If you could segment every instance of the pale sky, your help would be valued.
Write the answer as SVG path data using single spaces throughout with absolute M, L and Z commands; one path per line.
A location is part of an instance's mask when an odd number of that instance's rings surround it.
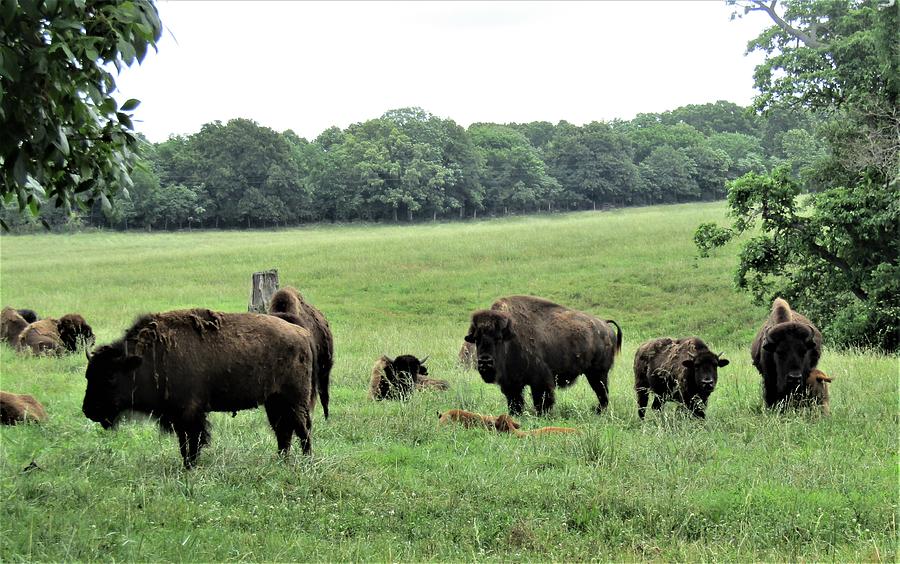
M 743 55 L 748 41 L 771 23 L 762 13 L 729 22 L 731 8 L 720 1 L 682 2 L 196 2 L 161 0 L 157 3 L 165 30 L 157 53 L 150 52 L 142 65 L 125 70 L 118 80 L 120 101 L 133 97 L 143 100 L 136 113 L 136 128 L 153 141 L 163 141 L 171 134 L 193 134 L 206 122 L 244 117 L 279 131 L 290 129 L 311 140 L 333 124 L 343 128 L 399 107 L 419 106 L 436 115 L 452 119 L 464 127 L 473 122 L 569 121 L 578 125 L 596 120 L 630 119 L 638 113 L 670 110 L 685 104 L 713 102 L 722 99 L 747 106 L 753 97 L 752 72 L 761 57 Z

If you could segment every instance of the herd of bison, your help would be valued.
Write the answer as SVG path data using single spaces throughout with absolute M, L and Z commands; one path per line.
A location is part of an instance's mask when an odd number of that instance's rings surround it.
M 312 414 L 317 398 L 328 418 L 330 374 L 334 359 L 333 338 L 327 319 L 294 288 L 276 291 L 269 304 L 268 314 L 216 312 L 201 308 L 143 315 L 116 342 L 93 349 L 94 334 L 81 315 L 70 314 L 57 319 L 41 319 L 31 310 L 4 308 L 0 320 L 0 338 L 16 350 L 38 354 L 62 354 L 83 347 L 88 359 L 83 414 L 108 429 L 127 411 L 152 415 L 164 431 L 177 434 L 185 468 L 193 468 L 201 448 L 209 442 L 207 412 L 232 412 L 264 406 L 281 453 L 288 453 L 295 433 L 305 454 L 311 452 Z M 569 387 L 583 374 L 598 398 L 597 413 L 608 406 L 608 374 L 622 345 L 623 333 L 618 324 L 535 297 L 513 296 L 497 299 L 489 309 L 475 311 L 459 357 L 463 366 L 476 368 L 485 383 L 497 384 L 507 401 L 509 413 L 494 417 L 453 409 L 439 415 L 439 423 L 479 427 L 521 436 L 577 432 L 570 428 L 550 427 L 524 432 L 513 418 L 524 410 L 524 389 L 529 387 L 535 412 L 542 415 L 554 406 L 556 389 Z M 814 404 L 828 414 L 828 377 L 816 368 L 822 350 L 822 334 L 806 317 L 792 310 L 786 301 L 777 298 L 751 346 L 751 358 L 762 377 L 763 398 L 769 409 Z M 638 414 L 642 420 L 652 391 L 654 410 L 660 410 L 666 401 L 676 401 L 700 419 L 717 382 L 717 370 L 730 364 L 696 336 L 682 339 L 660 338 L 643 343 L 635 352 L 634 369 Z M 369 394 L 374 400 L 405 400 L 419 388 L 447 390 L 448 382 L 429 378 L 425 362 L 410 354 L 379 358 L 373 369 Z M 31 396 L 0 392 L 0 420 L 5 424 L 46 420 L 45 409 Z

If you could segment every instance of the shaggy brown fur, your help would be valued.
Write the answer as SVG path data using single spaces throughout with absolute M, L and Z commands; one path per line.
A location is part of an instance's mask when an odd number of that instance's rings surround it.
M 417 390 L 424 390 L 429 389 L 441 391 L 447 391 L 450 387 L 448 382 L 444 380 L 429 378 L 417 373 L 416 377 L 415 386 Z
M 793 310 L 785 300 L 778 298 L 774 301 L 770 315 L 757 334 L 751 346 L 751 355 L 754 365 L 762 376 L 764 401 L 769 408 L 796 403 L 808 398 L 812 395 L 807 384 L 810 371 L 815 368 L 821 355 L 822 345 L 822 335 L 809 319 Z
M 59 319 L 47 318 L 31 323 L 23 329 L 18 338 L 17 345 L 18 350 L 30 350 L 35 354 L 61 354 L 67 352 L 75 352 L 80 342 L 90 347 L 94 342 L 94 335 L 92 329 L 80 314 L 68 314 Z
M 0 313 L 0 340 L 14 347 L 18 346 L 19 335 L 25 330 L 29 323 L 17 310 L 11 307 L 4 307 Z
M 552 408 L 555 401 L 554 393 L 557 386 L 563 388 L 570 386 L 580 374 L 585 374 L 598 399 L 597 412 L 603 411 L 608 403 L 608 374 L 622 343 L 622 332 L 613 320 L 603 321 L 591 315 L 564 307 L 541 298 L 529 296 L 512 296 L 497 300 L 490 309 L 473 312 L 471 326 L 464 340 L 477 346 L 477 368 L 485 383 L 497 383 L 506 397 L 510 414 L 518 415 L 524 407 L 523 391 L 526 386 L 530 387 L 535 408 L 539 414 Z
M 458 354 L 458 362 L 464 369 L 469 370 L 476 368 L 477 348 L 475 344 L 464 341 L 462 346 Z
M 192 309 L 147 315 L 139 319 L 118 342 L 100 348 L 91 357 L 86 371 L 87 385 L 83 406 L 84 415 L 106 428 L 112 427 L 123 412 L 132 411 L 151 414 L 158 419 L 162 428 L 177 433 L 185 468 L 194 466 L 201 447 L 208 442 L 207 412 L 232 412 L 264 406 L 282 454 L 289 451 L 294 433 L 299 437 L 304 454 L 310 454 L 312 445 L 311 430 L 316 388 L 313 361 L 313 338 L 308 330 L 269 315 L 246 313 L 219 313 L 204 309 Z
M 384 356 L 380 357 L 373 366 L 370 383 L 369 398 L 377 400 L 406 400 L 411 396 L 414 390 L 418 388 L 417 384 L 420 379 L 431 380 L 425 377 L 428 373 L 423 361 L 412 355 L 400 355 L 394 359 Z
M 316 387 L 323 409 L 324 416 L 327 420 L 329 414 L 330 372 L 333 366 L 334 351 L 333 344 L 333 336 L 328 322 L 320 310 L 305 301 L 302 295 L 297 289 L 288 286 L 277 291 L 273 296 L 269 305 L 269 314 L 283 319 L 291 323 L 305 328 L 311 333 L 314 344 L 314 360 L 316 379 Z
M 717 370 L 730 362 L 711 352 L 703 341 L 695 336 L 676 340 L 669 338 L 660 338 L 646 342 L 637 349 L 634 361 L 635 388 L 637 396 L 639 418 L 644 418 L 650 392 L 654 392 L 653 410 L 661 410 L 664 402 L 673 400 L 679 402 L 691 410 L 695 417 L 704 418 L 706 404 L 710 395 L 714 390 L 718 377 Z
M 35 398 L 29 395 L 21 395 L 0 391 L 0 424 L 13 425 L 23 422 L 41 422 L 46 421 L 47 417 L 45 409 Z
M 821 405 L 822 411 L 825 415 L 830 415 L 830 405 L 829 388 L 828 383 L 832 382 L 833 379 L 819 369 L 812 369 L 807 380 L 807 387 L 811 402 Z
M 454 409 L 439 415 L 439 425 L 445 425 L 451 423 L 459 423 L 468 428 L 479 427 L 502 433 L 509 433 L 521 438 L 531 436 L 538 436 L 552 434 L 565 434 L 578 433 L 578 429 L 559 427 L 546 427 L 530 431 L 520 431 L 520 424 L 507 414 L 496 416 L 485 416 L 464 410 Z

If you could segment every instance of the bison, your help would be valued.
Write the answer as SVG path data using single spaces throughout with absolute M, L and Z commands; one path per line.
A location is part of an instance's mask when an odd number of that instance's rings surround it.
M 475 413 L 458 409 L 453 409 L 439 415 L 439 425 L 445 425 L 453 422 L 462 424 L 466 428 L 480 427 L 502 433 L 509 433 L 521 438 L 529 436 L 538 436 L 550 434 L 562 434 L 579 433 L 577 429 L 561 427 L 546 427 L 530 431 L 520 431 L 520 424 L 507 414 L 496 416 L 485 416 Z
M 40 318 L 37 313 L 33 310 L 29 309 L 16 309 L 17 313 L 28 323 L 32 323 L 39 320 Z
M 123 413 L 130 411 L 148 414 L 157 419 L 162 429 L 176 433 L 185 468 L 193 468 L 202 446 L 208 443 L 207 412 L 234 412 L 264 405 L 281 453 L 288 454 L 295 432 L 305 454 L 310 454 L 312 446 L 311 431 L 317 388 L 313 362 L 315 342 L 308 330 L 272 316 L 250 313 L 219 313 L 202 308 L 145 315 L 137 320 L 119 341 L 99 348 L 90 358 L 86 371 L 87 386 L 83 404 L 83 415 L 107 428 L 113 427 Z
M 830 401 L 828 387 L 828 383 L 832 382 L 832 378 L 827 375 L 819 369 L 812 369 L 808 378 L 806 388 L 809 394 L 809 402 L 821 405 L 822 412 L 826 415 L 830 415 Z
M 464 341 L 477 345 L 477 369 L 485 382 L 498 384 L 507 401 L 510 414 L 519 415 L 524 406 L 523 393 L 525 386 L 530 386 L 535 409 L 541 414 L 551 409 L 555 401 L 554 391 L 557 386 L 564 388 L 572 385 L 579 375 L 585 374 L 598 399 L 597 413 L 601 412 L 608 405 L 608 374 L 622 343 L 622 331 L 613 320 L 603 321 L 589 314 L 570 309 L 541 298 L 529 296 L 513 296 L 497 299 L 489 310 L 480 310 L 473 313 L 470 327 Z M 617 327 L 615 332 L 610 325 Z
M 330 375 L 334 360 L 333 336 L 328 321 L 318 309 L 304 300 L 299 291 L 292 287 L 286 287 L 279 290 L 273 295 L 269 305 L 269 314 L 305 328 L 311 333 L 314 345 L 314 362 L 319 396 L 321 400 L 324 417 L 328 418 Z
M 712 352 L 702 340 L 696 337 L 676 339 L 660 338 L 646 342 L 637 349 L 634 361 L 635 389 L 637 396 L 639 418 L 644 418 L 650 392 L 654 392 L 653 410 L 661 410 L 664 402 L 671 400 L 678 401 L 690 410 L 695 417 L 704 418 L 706 404 L 717 383 L 718 368 L 729 365 L 729 361 Z
M 429 387 L 440 389 L 446 389 L 449 385 L 444 381 L 427 378 L 428 372 L 425 363 L 427 356 L 421 360 L 412 355 L 401 355 L 392 360 L 386 356 L 380 357 L 373 366 L 370 384 L 369 398 L 377 400 L 406 400 L 411 396 L 414 390 Z
M 29 395 L 21 395 L 0 391 L 0 424 L 9 425 L 14 425 L 21 422 L 41 422 L 46 420 L 47 416 L 44 407 L 33 397 Z
M 466 370 L 474 369 L 476 366 L 477 352 L 477 348 L 475 344 L 464 341 L 458 354 L 458 362 L 460 366 Z
M 751 346 L 751 355 L 753 364 L 762 376 L 764 402 L 768 408 L 792 404 L 810 397 L 811 393 L 808 387 L 808 381 L 811 370 L 816 367 L 821 355 L 822 347 L 822 336 L 818 329 L 804 316 L 792 310 L 789 304 L 780 297 L 774 300 L 770 315 L 757 334 Z
M 61 354 L 65 352 L 75 352 L 80 342 L 89 347 L 93 344 L 95 339 L 92 329 L 80 314 L 68 314 L 59 319 L 47 318 L 28 324 L 18 336 L 17 345 L 18 350 L 30 350 L 36 354 Z
M 4 307 L 0 313 L 0 340 L 14 347 L 18 347 L 19 336 L 29 324 L 30 322 L 21 315 L 18 310 L 11 307 Z

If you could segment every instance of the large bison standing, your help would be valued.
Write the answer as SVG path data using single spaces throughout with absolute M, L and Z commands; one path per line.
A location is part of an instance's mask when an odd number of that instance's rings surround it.
M 208 442 L 207 412 L 234 412 L 264 405 L 281 452 L 288 452 L 295 432 L 306 454 L 311 453 L 311 426 L 317 388 L 312 360 L 314 344 L 308 330 L 271 316 L 248 313 L 219 313 L 204 309 L 192 309 L 147 315 L 139 319 L 119 341 L 98 349 L 90 358 L 86 372 L 87 388 L 83 405 L 84 415 L 106 428 L 112 427 L 123 412 L 132 411 L 150 414 L 158 419 L 162 429 L 177 433 L 185 468 L 192 468 L 202 446 Z
M 802 400 L 815 400 L 816 393 L 808 384 L 810 373 L 817 365 L 822 352 L 822 335 L 809 319 L 793 310 L 785 300 L 778 298 L 774 301 L 770 315 L 755 337 L 751 347 L 751 354 L 754 365 L 762 376 L 764 401 L 769 408 Z
M 490 309 L 473 312 L 471 325 L 465 340 L 476 345 L 478 371 L 485 382 L 498 384 L 507 399 L 509 412 L 514 415 L 521 413 L 524 404 L 523 393 L 525 385 L 530 387 L 535 409 L 540 413 L 547 412 L 555 402 L 554 391 L 557 386 L 564 388 L 570 386 L 580 374 L 585 374 L 598 399 L 597 412 L 602 411 L 608 405 L 608 374 L 622 343 L 622 331 L 613 320 L 603 321 L 591 315 L 562 306 L 541 298 L 529 296 L 513 296 L 497 299 Z M 615 332 L 609 324 L 615 325 Z

